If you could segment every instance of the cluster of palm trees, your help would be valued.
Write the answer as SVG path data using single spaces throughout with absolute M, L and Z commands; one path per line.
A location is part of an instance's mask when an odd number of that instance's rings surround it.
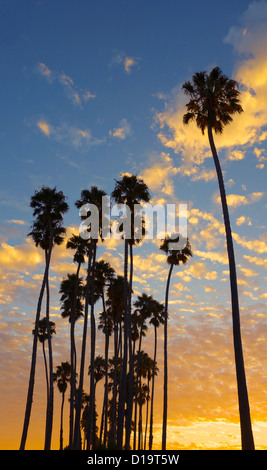
M 32 196 L 31 205 L 35 219 L 30 233 L 36 245 L 44 250 L 45 268 L 37 305 L 28 392 L 23 430 L 20 449 L 25 448 L 30 419 L 33 396 L 38 338 L 43 347 L 46 376 L 47 402 L 44 449 L 50 449 L 53 423 L 54 395 L 55 380 L 62 395 L 61 415 L 63 420 L 63 410 L 67 385 L 70 389 L 68 449 L 93 449 L 97 447 L 123 449 L 152 449 L 153 439 L 153 410 L 155 379 L 158 370 L 156 357 L 157 349 L 157 328 L 164 324 L 164 374 L 163 397 L 162 450 L 166 450 L 168 373 L 167 348 L 168 300 L 171 277 L 174 267 L 187 262 L 192 255 L 189 239 L 182 250 L 169 249 L 174 237 L 166 237 L 159 248 L 166 253 L 169 270 L 166 282 L 165 301 L 161 303 L 144 292 L 133 301 L 133 274 L 134 266 L 133 245 L 141 243 L 144 233 L 137 240 L 134 227 L 134 206 L 150 200 L 149 189 L 143 180 L 135 175 L 124 174 L 116 183 L 111 196 L 116 204 L 127 204 L 131 214 L 131 236 L 126 238 L 121 226 L 121 236 L 124 240 L 124 276 L 118 276 L 108 262 L 97 259 L 97 247 L 102 238 L 102 199 L 107 193 L 94 186 L 81 192 L 81 197 L 75 204 L 78 209 L 87 204 L 93 204 L 98 207 L 100 217 L 98 239 L 91 237 L 86 240 L 74 234 L 66 243 L 66 248 L 74 251 L 73 260 L 77 267 L 75 274 L 69 274 L 62 281 L 60 287 L 62 317 L 68 318 L 70 326 L 70 361 L 63 362 L 54 370 L 52 347 L 52 337 L 56 327 L 49 319 L 49 271 L 52 249 L 63 242 L 66 231 L 63 225 L 63 217 L 68 208 L 64 194 L 55 188 L 43 187 Z M 234 348 L 239 402 L 242 449 L 253 449 L 254 445 L 251 424 L 242 349 L 235 262 L 229 215 L 222 174 L 212 132 L 221 133 L 225 125 L 231 122 L 232 114 L 242 112 L 236 82 L 227 78 L 216 66 L 210 73 L 202 72 L 194 74 L 192 83 L 188 81 L 182 87 L 190 98 L 184 118 L 184 125 L 194 119 L 203 132 L 207 129 L 218 178 L 224 219 L 229 260 L 232 303 Z M 90 316 L 90 390 L 88 396 L 84 391 L 84 383 L 89 312 Z M 95 305 L 102 304 L 97 326 L 105 336 L 103 356 L 96 356 L 96 324 Z M 154 329 L 154 355 L 151 359 L 141 347 L 149 323 Z M 96 384 L 104 378 L 104 395 L 99 429 L 97 425 L 96 398 Z M 83 331 L 80 357 L 78 362 L 76 347 L 75 324 L 80 317 L 83 321 Z M 43 299 L 46 294 L 46 314 L 44 318 L 40 318 Z M 86 261 L 86 280 L 80 275 L 81 267 Z M 63 449 L 63 428 L 61 419 L 60 448 Z M 113 355 L 110 356 L 110 339 L 113 334 Z M 146 403 L 145 427 L 143 425 L 143 407 Z M 45 353 L 45 340 L 48 345 L 48 362 Z
M 68 361 L 61 363 L 54 372 L 52 345 L 52 337 L 55 332 L 55 324 L 49 319 L 49 269 L 52 250 L 54 245 L 63 243 L 65 231 L 63 224 L 63 216 L 68 209 L 64 194 L 55 188 L 43 187 L 32 196 L 31 204 L 35 218 L 30 234 L 36 245 L 41 247 L 45 252 L 45 271 L 38 302 L 35 324 L 31 369 L 21 449 L 25 445 L 31 410 L 35 372 L 37 345 L 38 339 L 42 346 L 44 358 L 47 395 L 47 405 L 44 449 L 50 449 L 52 431 L 54 400 L 54 389 L 52 384 L 56 381 L 62 397 L 60 436 L 60 449 L 63 448 L 63 409 L 68 382 L 70 390 L 69 409 L 69 430 L 68 449 L 80 449 L 82 445 L 88 449 L 98 446 L 122 449 L 152 447 L 153 437 L 153 411 L 155 379 L 158 370 L 156 358 L 157 344 L 157 328 L 162 324 L 166 325 L 164 331 L 167 336 L 168 300 L 171 273 L 174 265 L 186 262 L 191 254 L 189 242 L 184 250 L 176 251 L 169 251 L 169 243 L 174 239 L 166 238 L 160 247 L 166 254 L 170 269 L 167 285 L 165 306 L 150 295 L 143 293 L 133 301 L 133 246 L 140 243 L 142 239 L 136 239 L 133 214 L 137 203 L 148 202 L 150 197 L 148 187 L 140 177 L 127 174 L 117 181 L 111 196 L 115 202 L 127 204 L 131 211 L 131 238 L 126 238 L 121 226 L 121 236 L 124 240 L 124 276 L 117 275 L 111 265 L 103 259 L 97 260 L 97 249 L 102 233 L 102 198 L 106 193 L 95 186 L 81 192 L 81 197 L 75 204 L 78 209 L 85 204 L 93 204 L 98 207 L 100 216 L 99 239 L 91 237 L 86 239 L 74 234 L 66 241 L 66 249 L 74 251 L 73 261 L 76 265 L 76 272 L 68 275 L 61 282 L 59 292 L 63 318 L 68 318 L 70 326 L 70 356 Z M 90 391 L 87 396 L 84 389 L 86 350 L 89 313 L 90 312 Z M 96 415 L 96 383 L 104 378 L 104 393 L 100 428 L 98 434 Z M 148 320 L 154 331 L 154 356 L 152 360 L 142 348 L 142 340 L 145 335 Z M 105 336 L 103 356 L 95 356 L 96 346 L 96 321 L 95 304 L 102 306 L 98 321 L 98 327 Z M 164 388 L 163 447 L 166 447 L 167 402 L 167 338 L 165 338 L 165 377 Z M 76 320 L 83 318 L 80 361 L 77 357 L 75 331 Z M 46 317 L 40 318 L 42 301 L 46 292 Z M 142 409 L 146 402 L 145 432 L 143 436 Z M 85 281 L 80 273 L 85 261 L 87 263 Z M 110 339 L 113 334 L 113 354 L 110 358 Z M 45 350 L 45 340 L 48 344 L 48 361 Z M 149 417 L 149 438 L 147 432 L 148 428 Z M 145 225 L 141 236 L 144 236 Z M 81 430 L 83 431 L 83 445 Z

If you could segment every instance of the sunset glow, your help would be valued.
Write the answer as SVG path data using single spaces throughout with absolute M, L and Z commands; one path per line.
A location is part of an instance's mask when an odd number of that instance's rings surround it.
M 203 135 L 194 123 L 182 124 L 187 100 L 181 86 L 197 72 L 208 71 L 217 66 L 230 78 L 238 82 L 243 113 L 233 116 L 233 122 L 214 138 L 223 172 L 235 251 L 244 357 L 255 449 L 267 449 L 267 229 L 266 221 L 267 101 L 267 1 L 192 1 L 189 6 L 177 0 L 114 1 L 15 0 L 2 2 L 0 9 L 2 21 L 0 77 L 2 96 L 0 138 L 2 160 L 0 194 L 0 263 L 1 406 L 0 449 L 18 449 L 21 441 L 30 369 L 36 308 L 45 268 L 44 250 L 36 246 L 29 233 L 34 219 L 30 203 L 32 195 L 43 186 L 55 187 L 66 196 L 69 209 L 64 216 L 65 237 L 62 244 L 53 248 L 49 275 L 50 297 L 50 320 L 56 323 L 56 333 L 52 339 L 54 371 L 61 362 L 70 361 L 70 322 L 62 316 L 59 290 L 61 281 L 78 268 L 73 262 L 73 251 L 65 247 L 72 234 L 79 234 L 80 217 L 75 202 L 80 198 L 82 190 L 96 186 L 110 195 L 119 179 L 126 175 L 137 175 L 148 186 L 151 204 L 175 204 L 177 217 L 179 204 L 187 204 L 187 233 L 193 255 L 188 261 L 173 268 L 169 294 L 168 344 L 168 400 L 167 449 L 234 450 L 241 448 L 239 412 L 233 343 L 231 295 L 224 223 L 218 183 L 207 134 Z M 133 248 L 133 303 L 143 292 L 164 304 L 169 266 L 164 252 L 159 250 L 161 239 L 143 240 Z M 44 449 L 46 409 L 46 386 L 42 344 L 38 342 L 34 395 L 26 449 Z M 161 450 L 163 405 L 164 351 L 163 346 L 164 330 L 162 324 L 158 329 L 157 364 L 159 371 L 155 379 L 153 450 Z M 124 241 L 111 238 L 98 243 L 97 260 L 108 261 L 118 275 L 124 276 Z M 61 394 L 54 383 L 54 417 L 51 449 L 59 449 Z M 96 355 L 104 356 L 105 336 L 98 328 L 103 307 L 100 300 L 95 304 L 96 328 Z M 84 392 L 90 393 L 90 314 L 89 310 L 85 367 Z M 147 320 L 148 328 L 142 340 L 142 348 L 152 359 L 154 352 L 154 330 Z M 70 388 L 68 384 L 64 408 L 63 446 L 69 445 L 69 400 Z M 78 365 L 81 357 L 83 325 L 83 316 L 74 324 Z M 103 378 L 95 387 L 99 428 L 103 404 L 104 384 Z M 146 403 L 142 409 L 143 434 L 145 430 Z M 109 345 L 110 358 L 114 353 L 113 335 Z M 79 274 L 86 280 L 86 263 Z M 45 317 L 45 299 L 40 316 Z

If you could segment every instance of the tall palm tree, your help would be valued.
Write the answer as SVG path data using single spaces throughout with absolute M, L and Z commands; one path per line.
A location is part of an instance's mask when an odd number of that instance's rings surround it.
M 87 443 L 90 447 L 91 440 L 90 435 L 93 424 L 93 406 L 95 398 L 94 387 L 94 369 L 95 347 L 96 334 L 94 308 L 95 298 L 94 287 L 95 275 L 96 252 L 98 239 L 95 238 L 90 234 L 96 230 L 92 225 L 88 227 L 89 236 L 88 266 L 85 302 L 84 327 L 83 333 L 79 385 L 76 410 L 74 438 L 74 447 L 78 449 L 80 445 L 79 438 L 79 431 L 81 411 L 82 389 L 83 389 L 84 371 L 85 355 L 87 330 L 88 310 L 89 303 L 90 305 L 91 346 L 91 358 L 90 362 L 92 370 L 90 377 L 90 395 L 91 405 L 89 408 L 90 417 L 88 425 L 89 426 L 87 435 L 88 439 Z M 99 215 L 99 228 L 98 226 L 99 239 L 102 239 L 102 227 L 105 222 L 102 207 L 102 198 L 107 194 L 95 186 L 92 186 L 90 190 L 82 190 L 81 197 L 75 204 L 77 208 L 80 208 L 86 204 L 92 204 L 97 207 Z M 91 212 L 89 209 L 87 215 L 88 218 Z M 82 218 L 86 218 L 84 215 Z M 95 434 L 93 433 L 93 438 Z
M 149 445 L 149 450 L 152 450 L 153 436 L 153 422 L 154 400 L 155 378 L 156 372 L 155 367 L 156 363 L 157 351 L 157 329 L 159 328 L 160 324 L 164 324 L 164 318 L 165 310 L 164 305 L 160 303 L 155 299 L 152 311 L 152 315 L 149 322 L 154 328 L 154 350 L 153 365 L 152 378 L 151 395 L 150 418 L 150 422 Z
M 57 382 L 57 385 L 59 390 L 62 395 L 61 413 L 60 428 L 60 449 L 58 450 L 63 450 L 63 413 L 64 407 L 65 395 L 67 388 L 67 384 L 70 382 L 71 378 L 71 367 L 69 362 L 62 362 L 60 366 L 57 366 L 56 371 L 53 375 L 53 380 Z
M 118 381 L 117 373 L 118 367 L 122 366 L 121 365 L 121 358 L 119 358 L 119 340 L 118 336 L 119 332 L 119 327 L 125 314 L 124 290 L 125 284 L 123 276 L 117 276 L 109 282 L 110 284 L 107 290 L 107 312 L 108 316 L 112 319 L 113 327 L 114 352 L 113 369 L 113 385 L 112 390 L 111 413 L 111 420 L 109 434 L 109 441 L 113 444 L 115 443 L 116 425 L 117 391 L 117 379 Z
M 116 180 L 116 184 L 111 196 L 117 204 L 125 204 L 129 207 L 131 214 L 131 236 L 129 240 L 125 237 L 124 270 L 124 281 L 125 285 L 124 292 L 125 311 L 124 338 L 124 350 L 122 371 L 120 383 L 120 389 L 118 415 L 118 428 L 117 443 L 118 449 L 122 449 L 124 420 L 125 412 L 124 414 L 126 391 L 127 363 L 129 358 L 129 394 L 127 410 L 126 435 L 126 449 L 129 449 L 130 441 L 132 411 L 133 399 L 133 362 L 131 338 L 131 301 L 133 270 L 133 245 L 136 243 L 134 225 L 134 206 L 142 202 L 149 203 L 150 197 L 148 188 L 144 181 L 136 175 L 123 175 L 121 180 Z M 130 271 L 129 290 L 128 288 L 128 245 L 130 248 Z
M 136 380 L 136 394 L 135 398 L 134 421 L 134 437 L 133 446 L 136 450 L 136 433 L 137 429 L 136 425 L 137 421 L 137 413 L 138 395 L 138 391 L 140 394 L 141 386 L 141 376 L 140 372 L 141 364 L 140 362 L 141 358 L 141 353 L 140 355 L 141 349 L 142 339 L 145 334 L 144 332 L 147 328 L 145 323 L 148 318 L 152 315 L 153 301 L 153 297 L 142 292 L 142 295 L 138 296 L 136 301 L 133 303 L 136 308 L 134 313 L 138 315 L 137 322 L 139 326 L 139 342 L 137 354 Z
M 221 134 L 225 126 L 231 123 L 233 119 L 232 115 L 239 113 L 243 111 L 239 98 L 240 93 L 237 82 L 228 78 L 218 67 L 214 67 L 210 73 L 204 72 L 195 73 L 193 77 L 193 83 L 187 81 L 183 86 L 183 90 L 190 99 L 186 106 L 187 112 L 183 118 L 183 122 L 186 124 L 193 120 L 203 133 L 207 128 L 209 142 L 213 157 L 218 179 L 223 215 L 224 219 L 229 263 L 232 307 L 233 336 L 238 394 L 241 432 L 242 449 L 247 450 L 254 450 L 254 442 L 251 423 L 250 411 L 246 380 L 242 346 L 237 280 L 234 251 L 229 214 L 222 172 L 213 136 L 213 129 L 216 134 Z
M 61 315 L 64 318 L 69 318 L 70 328 L 70 335 L 71 351 L 70 355 L 71 373 L 70 413 L 70 418 L 69 423 L 70 427 L 69 432 L 69 445 L 71 449 L 73 437 L 73 429 L 74 411 L 75 395 L 76 387 L 75 389 L 76 371 L 76 357 L 75 334 L 75 323 L 83 314 L 83 305 L 82 301 L 84 297 L 84 286 L 82 282 L 83 281 L 82 277 L 79 277 L 79 265 L 77 271 L 75 274 L 68 274 L 66 279 L 63 279 L 61 283 L 59 292 L 61 295 L 60 299 L 62 312 Z
M 33 216 L 37 218 L 33 223 L 31 232 L 29 233 L 32 237 L 36 245 L 43 249 L 45 253 L 45 270 L 38 300 L 35 323 L 30 373 L 27 397 L 25 415 L 23 429 L 20 446 L 20 450 L 24 450 L 26 442 L 31 412 L 33 397 L 35 374 L 38 333 L 40 314 L 45 287 L 48 287 L 48 276 L 52 250 L 54 245 L 59 245 L 63 242 L 64 236 L 66 230 L 63 226 L 63 216 L 69 207 L 65 199 L 63 192 L 43 186 L 40 190 L 35 192 L 31 199 L 30 205 L 33 209 Z M 52 351 L 49 321 L 49 311 L 47 307 L 46 315 L 49 351 L 50 391 L 50 406 L 49 419 L 47 424 L 46 441 L 45 449 L 50 449 L 52 429 L 53 409 L 53 374 Z
M 100 436 L 100 442 L 102 439 L 102 435 L 103 427 L 104 425 L 104 442 L 106 442 L 107 436 L 108 403 L 108 359 L 109 339 L 111 335 L 112 330 L 112 326 L 111 319 L 107 313 L 105 297 L 105 289 L 110 283 L 114 278 L 115 274 L 114 270 L 109 263 L 104 260 L 96 261 L 95 274 L 95 286 L 97 291 L 99 292 L 102 299 L 102 303 L 103 311 L 100 318 L 100 323 L 98 328 L 104 332 L 105 336 L 105 382 L 104 389 L 103 410 L 101 423 Z
M 179 240 L 179 235 L 174 235 L 171 237 L 167 236 L 160 245 L 160 249 L 166 253 L 167 257 L 167 262 L 170 266 L 167 280 L 165 296 L 165 303 L 164 326 L 164 388 L 163 411 L 163 416 L 162 439 L 162 450 L 166 450 L 167 422 L 167 393 L 168 375 L 167 352 L 167 330 L 168 310 L 168 306 L 169 290 L 172 272 L 174 266 L 178 266 L 180 263 L 184 264 L 188 262 L 190 256 L 192 256 L 191 247 L 188 240 L 186 246 L 181 250 L 174 250 L 170 248 L 170 243 L 177 243 Z

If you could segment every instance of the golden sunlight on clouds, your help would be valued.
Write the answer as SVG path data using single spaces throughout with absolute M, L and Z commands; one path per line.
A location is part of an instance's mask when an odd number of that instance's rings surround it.
M 117 128 L 115 128 L 109 131 L 109 135 L 116 138 L 120 140 L 123 140 L 131 134 L 131 127 L 127 120 L 128 119 L 123 118 L 119 123 L 119 127 Z
M 172 177 L 176 175 L 179 169 L 174 167 L 172 159 L 168 153 L 162 152 L 160 155 L 152 154 L 149 161 L 149 167 L 142 170 L 141 175 L 140 175 L 144 180 L 150 189 L 154 192 L 161 192 L 167 195 L 173 195 L 174 191 L 174 185 L 172 179 Z
M 253 4 L 243 16 L 243 21 L 248 25 L 247 34 L 243 35 L 244 27 L 230 29 L 225 41 L 233 46 L 240 55 L 241 59 L 236 67 L 233 78 L 240 84 L 241 102 L 244 112 L 234 118 L 233 123 L 225 129 L 224 133 L 215 137 L 217 149 L 229 148 L 229 160 L 244 160 L 244 152 L 242 147 L 248 144 L 252 145 L 266 139 L 266 133 L 262 129 L 267 123 L 267 49 L 263 46 L 267 40 L 267 26 L 266 3 L 260 2 L 257 6 Z M 181 154 L 182 163 L 179 169 L 182 175 L 192 176 L 199 180 L 199 176 L 195 176 L 197 166 L 203 164 L 204 160 L 211 156 L 207 135 L 203 136 L 194 123 L 185 126 L 182 120 L 185 109 L 185 105 L 188 100 L 184 95 L 179 84 L 172 92 L 171 96 L 165 103 L 165 107 L 163 111 L 155 113 L 154 119 L 159 128 L 158 136 L 163 145 L 177 153 Z M 255 153 L 258 160 L 257 168 L 263 169 L 266 158 L 262 149 L 256 149 Z M 262 9 L 264 13 L 261 22 L 261 27 L 258 26 L 258 18 L 257 9 Z M 245 52 L 247 57 L 242 58 Z
M 247 196 L 235 194 L 231 194 L 227 195 L 227 200 L 228 206 L 233 207 L 237 207 L 241 205 L 245 205 L 250 204 L 257 202 L 264 196 L 264 192 L 254 192 Z M 221 204 L 221 201 L 220 196 L 216 198 L 217 203 Z
M 43 121 L 38 121 L 37 124 L 38 128 L 47 136 L 49 136 L 51 131 L 50 126 L 47 122 Z

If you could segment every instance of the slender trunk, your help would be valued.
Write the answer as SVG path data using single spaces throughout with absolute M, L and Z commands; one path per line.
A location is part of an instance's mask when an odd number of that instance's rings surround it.
M 61 412 L 60 429 L 60 450 L 63 450 L 63 411 L 64 407 L 65 393 L 62 393 L 62 397 Z
M 40 315 L 43 297 L 46 284 L 46 280 L 49 270 L 49 268 L 53 243 L 53 238 L 51 235 L 48 253 L 46 259 L 46 263 L 44 275 L 37 305 L 34 334 L 33 341 L 32 353 L 30 373 L 26 405 L 25 413 L 24 422 L 21 440 L 20 446 L 20 450 L 24 450 L 26 442 L 30 419 L 33 397 L 35 374 L 36 363 L 38 334 L 39 324 Z
M 157 328 L 158 327 L 154 326 L 154 359 L 152 377 L 152 385 L 151 398 L 150 417 L 150 426 L 149 445 L 149 450 L 152 450 L 153 436 L 153 413 L 154 397 L 154 393 L 155 373 L 156 358 L 157 348 Z
M 228 257 L 229 261 L 230 278 L 231 294 L 232 308 L 233 336 L 234 348 L 236 371 L 238 394 L 241 434 L 242 448 L 244 450 L 254 450 L 254 442 L 251 422 L 249 402 L 247 388 L 245 371 L 242 347 L 239 307 L 236 269 L 233 243 L 227 202 L 222 173 L 213 137 L 211 125 L 208 125 L 208 133 L 209 141 L 214 161 L 218 179 L 225 227 L 226 235 Z
M 54 401 L 53 374 L 53 367 L 52 344 L 52 340 L 50 328 L 49 309 L 50 300 L 49 281 L 48 273 L 47 271 L 46 286 L 47 297 L 46 302 L 46 325 L 48 341 L 49 363 L 49 394 L 47 403 L 46 426 L 45 439 L 45 443 L 44 450 L 50 450 L 51 446 L 52 431 L 53 423 L 53 405 Z
M 162 438 L 162 450 L 166 450 L 167 423 L 167 390 L 168 378 L 167 355 L 167 330 L 168 308 L 168 301 L 170 281 L 173 268 L 173 262 L 170 266 L 167 282 L 166 288 L 165 299 L 165 307 L 164 330 L 164 385 L 163 389 L 164 393 L 163 406 L 163 417 Z
M 133 446 L 134 450 L 136 449 L 136 445 L 137 425 L 137 418 L 138 398 L 138 392 L 141 393 L 141 376 L 140 371 L 141 367 L 140 360 L 141 344 L 142 342 L 143 322 L 140 328 L 139 341 L 139 343 L 137 357 L 136 375 L 135 379 L 136 391 L 135 400 L 134 421 L 134 433 Z
M 149 398 L 150 386 L 149 388 L 150 382 L 150 378 L 149 373 L 148 371 L 148 376 L 147 385 L 148 389 L 147 394 L 147 399 L 146 416 L 145 430 L 144 439 L 144 450 L 146 450 L 147 431 L 148 423 L 149 405 Z
M 92 255 L 92 243 L 90 242 L 89 248 L 88 259 L 87 280 L 85 300 L 84 316 L 83 335 L 82 341 L 81 360 L 80 365 L 79 386 L 77 396 L 77 402 L 75 405 L 76 410 L 75 419 L 74 431 L 73 448 L 79 450 L 81 446 L 80 433 L 80 424 L 82 401 L 84 375 L 85 354 L 86 350 L 87 331 L 88 317 L 89 296 L 90 288 L 90 278 Z
M 133 389 L 134 367 L 134 361 L 132 348 L 131 331 L 131 304 L 132 294 L 133 272 L 133 245 L 131 242 L 130 247 L 130 278 L 129 283 L 128 306 L 128 332 L 127 337 L 128 335 L 129 355 L 129 390 L 127 407 L 126 426 L 126 430 L 125 449 L 128 450 L 130 449 L 130 441 L 132 420 L 133 400 Z
M 71 310 L 70 327 L 70 338 L 71 344 L 70 359 L 71 365 L 70 396 L 70 407 L 69 430 L 69 448 L 71 449 L 72 444 L 73 440 L 73 432 L 74 412 L 74 408 L 76 388 L 75 389 L 76 379 L 76 359 L 75 336 L 75 319 L 77 299 L 79 278 L 79 274 L 81 265 L 79 262 L 77 269 L 76 276 L 75 289 L 73 303 Z
M 115 443 L 116 425 L 116 413 L 117 391 L 117 375 L 118 353 L 118 325 L 119 324 L 115 323 L 114 328 L 114 363 L 113 368 L 114 366 L 113 381 L 113 394 L 112 398 L 111 415 L 111 421 L 110 426 L 109 439 L 111 443 Z
M 45 341 L 43 341 L 42 346 L 44 360 L 45 370 L 46 379 L 47 395 L 47 403 L 49 400 L 49 384 L 48 371 L 46 355 L 45 350 Z
M 91 370 L 90 375 L 90 397 L 89 416 L 87 432 L 87 450 L 90 450 L 90 446 L 92 441 L 92 449 L 95 449 L 95 395 L 94 365 L 95 363 L 95 343 L 96 339 L 94 307 L 94 279 L 95 273 L 96 251 L 97 246 L 95 240 L 93 243 L 93 254 L 91 284 L 90 300 L 91 306 L 90 322 L 91 328 L 91 357 L 90 366 Z
M 108 325 L 106 309 L 105 302 L 104 290 L 103 288 L 102 295 L 103 311 L 104 315 L 105 329 L 105 386 L 104 391 L 103 410 L 103 428 L 102 426 L 102 421 L 101 424 L 100 442 L 102 442 L 102 435 L 103 429 L 104 427 L 104 445 L 106 445 L 107 439 L 107 433 L 108 411 L 108 360 L 109 340 L 109 336 Z
M 118 421 L 117 444 L 117 449 L 121 450 L 123 446 L 123 438 L 124 416 L 125 407 L 126 385 L 127 372 L 128 350 L 128 341 L 129 321 L 128 314 L 129 316 L 128 301 L 128 242 L 125 238 L 125 248 L 124 271 L 124 346 L 122 366 L 122 370 L 120 376 L 119 404 L 118 405 Z

